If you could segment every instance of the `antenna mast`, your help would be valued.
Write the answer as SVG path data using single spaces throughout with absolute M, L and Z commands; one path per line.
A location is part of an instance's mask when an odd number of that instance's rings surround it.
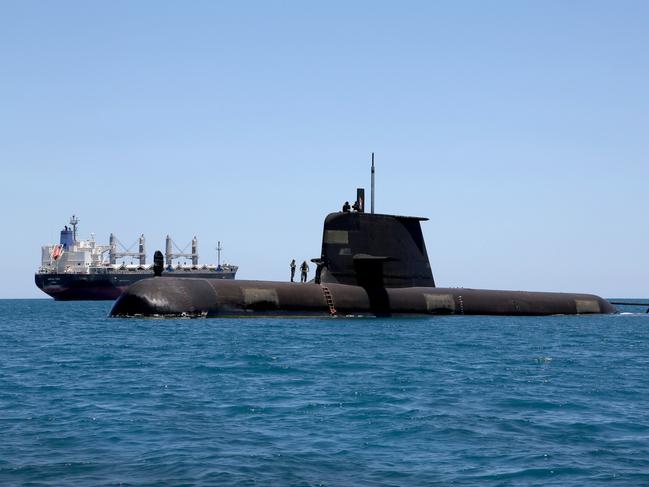
M 375 173 L 374 156 L 374 152 L 372 152 L 371 159 L 371 212 L 373 215 L 374 211 L 374 207 L 375 187 Z
M 70 224 L 73 228 L 73 240 L 76 244 L 77 238 L 77 225 L 79 221 L 79 219 L 74 215 L 73 215 L 70 220 Z
M 216 249 L 217 251 L 217 265 L 220 266 L 221 250 L 222 252 L 221 242 L 219 241 L 218 240 Z

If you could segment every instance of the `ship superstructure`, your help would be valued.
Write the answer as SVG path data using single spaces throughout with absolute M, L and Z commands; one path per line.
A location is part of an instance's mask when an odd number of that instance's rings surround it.
M 47 294 L 58 300 L 115 300 L 127 286 L 141 279 L 153 276 L 153 265 L 146 262 L 145 236 L 141 235 L 137 241 L 137 252 L 124 247 L 114 234 L 110 234 L 109 245 L 101 245 L 96 242 L 93 233 L 88 240 L 79 240 L 77 235 L 78 219 L 74 214 L 67 225 L 61 230 L 59 243 L 41 246 L 41 264 L 35 275 L 36 285 Z M 161 275 L 179 277 L 196 277 L 214 279 L 234 279 L 238 269 L 237 265 L 221 264 L 220 260 L 222 248 L 219 241 L 217 248 L 218 255 L 217 264 L 199 264 L 198 239 L 194 237 L 191 243 L 191 253 L 187 253 L 177 247 L 171 237 L 167 235 L 166 242 L 165 269 Z M 124 261 L 130 257 L 130 264 Z

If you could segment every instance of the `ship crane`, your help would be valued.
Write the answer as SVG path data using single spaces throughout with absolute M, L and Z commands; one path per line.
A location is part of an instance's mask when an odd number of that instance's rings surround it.
M 184 249 L 179 248 L 168 234 L 166 237 L 166 242 L 165 261 L 167 266 L 172 266 L 173 259 L 182 258 L 191 259 L 193 266 L 197 266 L 199 257 L 198 250 L 198 243 L 197 238 L 195 235 L 191 242 L 191 253 L 185 253 L 184 251 L 187 247 L 186 245 Z M 174 254 L 173 250 L 174 246 L 178 252 Z
M 135 244 L 135 243 L 128 248 L 123 245 L 115 235 L 111 233 L 109 239 L 109 260 L 110 264 L 116 264 L 117 259 L 127 257 L 135 257 L 139 258 L 139 264 L 143 266 L 146 264 L 145 239 L 144 235 L 142 234 L 137 241 L 138 245 L 138 252 L 131 252 L 130 250 Z M 118 245 L 126 251 L 119 252 L 116 250 Z

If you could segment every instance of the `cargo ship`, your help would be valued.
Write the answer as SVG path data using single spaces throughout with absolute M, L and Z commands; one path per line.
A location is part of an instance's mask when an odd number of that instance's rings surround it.
M 144 278 L 153 277 L 153 265 L 146 263 L 145 238 L 142 234 L 137 241 L 138 248 L 135 253 L 124 247 L 114 234 L 110 234 L 109 245 L 98 245 L 92 233 L 88 240 L 79 240 L 77 236 L 78 218 L 73 215 L 68 225 L 61 230 L 59 243 L 41 246 L 41 264 L 35 275 L 35 284 L 44 292 L 56 300 L 114 300 L 130 285 Z M 217 264 L 199 264 L 198 241 L 195 236 L 191 243 L 191 253 L 186 253 L 177 247 L 167 234 L 166 241 L 165 266 L 161 276 L 185 277 L 215 279 L 234 279 L 238 269 L 237 265 L 221 264 L 221 243 L 217 245 Z M 130 263 L 124 262 L 128 258 L 132 259 Z

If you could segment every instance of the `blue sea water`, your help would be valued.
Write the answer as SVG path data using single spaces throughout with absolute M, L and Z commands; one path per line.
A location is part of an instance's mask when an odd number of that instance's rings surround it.
M 106 318 L 112 303 L 0 300 L 0 485 L 275 485 L 279 486 L 536 485 L 649 485 L 649 317 L 641 307 L 629 309 L 638 313 L 603 316 L 505 317 L 449 317 L 374 319 L 229 319 L 161 320 Z

